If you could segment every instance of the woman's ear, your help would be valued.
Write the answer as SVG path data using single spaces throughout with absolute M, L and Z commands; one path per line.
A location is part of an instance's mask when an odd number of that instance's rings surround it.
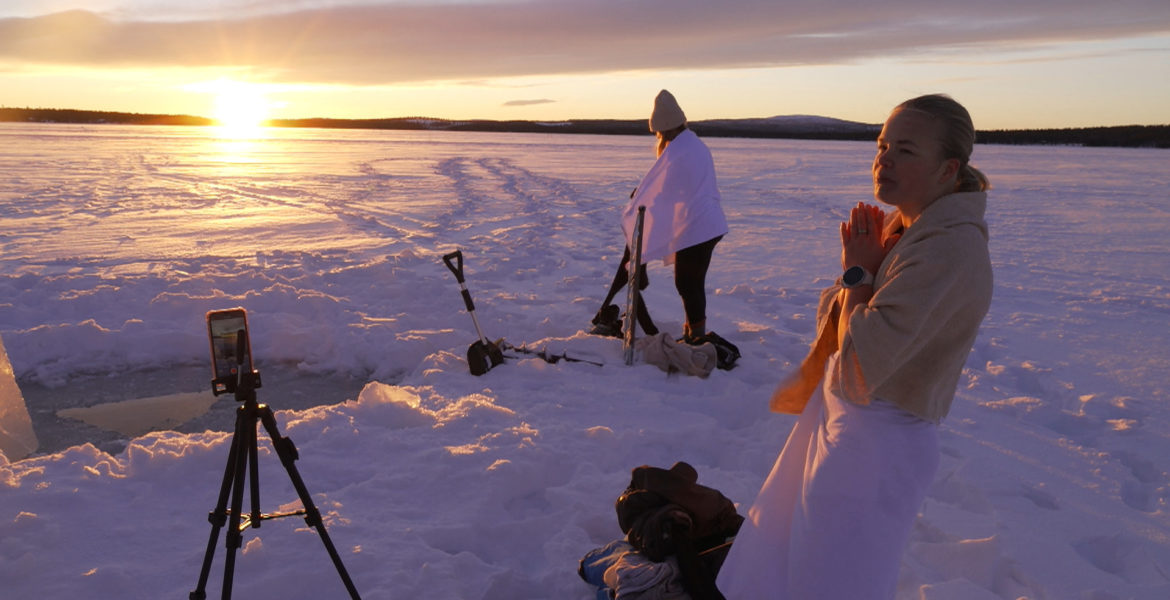
M 940 185 L 949 181 L 957 183 L 959 178 L 959 170 L 962 168 L 959 159 L 952 158 L 943 160 L 942 173 L 939 180 Z

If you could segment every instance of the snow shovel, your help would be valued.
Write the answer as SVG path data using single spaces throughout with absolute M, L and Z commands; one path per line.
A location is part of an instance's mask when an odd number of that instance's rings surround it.
M 454 274 L 461 288 L 464 303 L 472 319 L 479 339 L 469 346 L 467 353 L 467 360 L 471 374 L 478 376 L 483 374 L 495 366 L 503 363 L 504 359 L 500 345 L 489 341 L 482 331 L 474 313 L 474 306 L 471 295 L 466 286 L 463 271 L 463 257 L 460 249 L 442 257 L 446 265 Z

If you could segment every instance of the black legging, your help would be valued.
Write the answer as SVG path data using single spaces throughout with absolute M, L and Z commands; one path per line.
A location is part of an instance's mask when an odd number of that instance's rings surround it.
M 685 248 L 676 252 L 675 259 L 675 286 L 682 300 L 687 323 L 692 326 L 706 320 L 706 312 L 705 279 L 714 249 L 723 236 L 719 236 L 708 241 Z

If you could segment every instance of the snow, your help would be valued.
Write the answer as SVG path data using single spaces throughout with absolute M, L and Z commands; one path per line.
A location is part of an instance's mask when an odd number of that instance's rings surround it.
M 620 211 L 654 156 L 650 137 L 281 130 L 259 140 L 220 139 L 206 129 L 9 124 L 0 132 L 0 331 L 33 415 L 105 401 L 108 389 L 127 390 L 120 400 L 208 390 L 205 312 L 240 305 L 248 309 L 257 368 L 265 375 L 259 396 L 300 451 L 299 470 L 362 597 L 460 599 L 593 598 L 575 571 L 583 554 L 620 536 L 613 507 L 635 466 L 690 462 L 705 483 L 747 509 L 795 418 L 767 412 L 768 393 L 811 343 L 816 296 L 840 272 L 838 224 L 857 201 L 869 199 L 870 143 L 709 139 L 732 231 L 716 249 L 709 281 L 709 326 L 743 350 L 739 367 L 703 379 L 667 375 L 650 365 L 624 366 L 620 341 L 583 334 L 621 255 Z M 995 184 L 989 205 L 996 297 L 964 371 L 951 415 L 941 427 L 942 462 L 903 559 L 899 599 L 1162 599 L 1170 597 L 1170 409 L 1163 376 L 1170 371 L 1166 150 L 979 146 L 974 159 Z M 235 402 L 222 395 L 192 431 L 163 428 L 116 444 L 78 442 L 15 461 L 0 458 L 0 575 L 5 597 L 182 597 L 195 588 L 227 456 Z M 237 597 L 345 597 L 345 591 L 316 533 L 295 517 L 247 530 L 235 565 Z M 476 334 L 442 254 L 461 248 L 478 318 L 487 336 L 606 364 L 511 359 L 479 378 L 469 374 L 463 355 Z M 300 505 L 262 430 L 260 448 L 261 506 L 268 513 Z M 654 264 L 645 298 L 660 328 L 680 333 L 682 311 L 667 268 Z M 361 390 L 315 406 L 295 393 L 353 379 Z M 218 597 L 225 555 L 221 533 L 207 591 Z

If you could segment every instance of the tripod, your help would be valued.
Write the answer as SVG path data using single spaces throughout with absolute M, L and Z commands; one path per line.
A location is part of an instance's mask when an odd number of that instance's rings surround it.
M 272 410 L 265 404 L 257 404 L 255 388 L 258 384 L 259 373 L 254 371 L 247 375 L 241 373 L 240 382 L 235 391 L 237 401 L 243 402 L 238 409 L 232 442 L 216 508 L 209 515 L 208 519 L 212 526 L 196 590 L 189 594 L 189 600 L 206 600 L 205 588 L 213 559 L 215 544 L 221 528 L 227 523 L 226 542 L 227 551 L 221 597 L 226 600 L 231 597 L 236 551 L 241 547 L 244 528 L 259 528 L 262 521 L 291 516 L 303 516 L 307 524 L 316 529 L 352 599 L 361 599 L 342 562 L 294 462 L 298 457 L 297 449 L 290 439 L 280 435 Z M 272 443 L 300 498 L 303 509 L 288 513 L 261 514 L 259 493 L 257 439 L 257 423 L 263 423 L 271 439 Z M 251 514 L 242 514 L 245 473 L 249 471 Z M 230 496 L 231 509 L 226 508 Z

